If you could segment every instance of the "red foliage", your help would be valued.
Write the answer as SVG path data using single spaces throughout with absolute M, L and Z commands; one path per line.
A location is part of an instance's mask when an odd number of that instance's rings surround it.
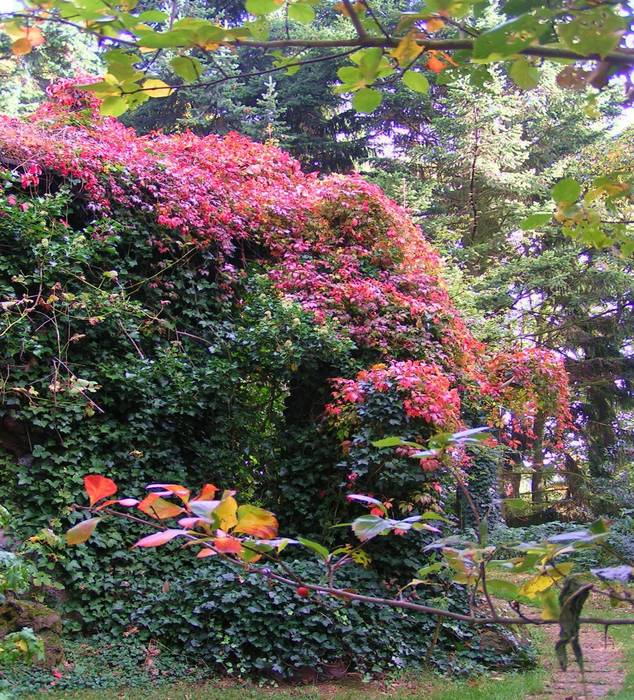
M 491 420 L 501 428 L 503 438 L 508 444 L 518 446 L 513 434 L 522 434 L 531 440 L 535 439 L 535 422 L 539 413 L 553 420 L 547 435 L 547 442 L 551 447 L 560 448 L 566 432 L 574 428 L 570 408 L 570 396 L 568 378 L 562 357 L 551 351 L 537 348 L 530 348 L 499 354 L 489 361 L 486 368 L 490 380 L 485 384 L 486 392 L 491 399 Z
M 401 361 L 386 365 L 375 365 L 369 370 L 360 371 L 354 380 L 338 379 L 334 381 L 336 389 L 333 393 L 335 401 L 327 406 L 327 411 L 330 415 L 337 416 L 352 404 L 362 403 L 368 393 L 396 390 L 400 395 L 406 415 L 410 418 L 419 418 L 437 430 L 450 431 L 460 427 L 460 398 L 456 388 L 452 388 L 450 378 L 436 365 L 413 361 Z
M 486 365 L 483 346 L 475 340 L 452 304 L 442 280 L 440 259 L 404 210 L 359 176 L 303 174 L 297 161 L 273 146 L 258 144 L 238 134 L 200 137 L 188 132 L 172 135 L 156 133 L 141 137 L 112 118 L 98 117 L 96 98 L 76 88 L 72 81 L 63 81 L 49 88 L 50 100 L 27 121 L 0 117 L 0 151 L 5 159 L 21 164 L 23 188 L 37 187 L 43 173 L 55 173 L 75 183 L 76 193 L 94 213 L 108 216 L 122 206 L 142 213 L 155 222 L 147 241 L 162 253 L 179 250 L 184 241 L 216 253 L 218 274 L 229 292 L 247 251 L 259 250 L 266 269 L 280 293 L 300 303 L 320 323 L 329 323 L 361 347 L 370 348 L 391 364 L 360 373 L 355 379 L 339 379 L 330 413 L 361 401 L 370 387 L 380 392 L 387 383 L 398 388 L 407 414 L 442 430 L 460 426 L 458 386 L 475 382 L 490 398 L 503 403 L 514 416 L 515 424 L 530 433 L 537 408 L 556 418 L 559 438 L 570 422 L 566 376 L 562 365 L 544 350 L 502 354 Z

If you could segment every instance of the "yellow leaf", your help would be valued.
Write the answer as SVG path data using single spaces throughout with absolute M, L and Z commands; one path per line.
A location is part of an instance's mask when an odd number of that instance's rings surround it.
M 524 584 L 520 589 L 519 593 L 533 599 L 539 594 L 549 589 L 554 584 L 555 580 L 549 575 L 539 575 Z
M 541 574 L 527 582 L 520 588 L 520 594 L 524 595 L 530 598 L 535 598 L 541 593 L 549 589 L 554 583 L 568 575 L 574 566 L 572 562 L 565 562 L 557 565 L 557 569 L 550 569 L 547 574 Z
M 148 79 L 143 84 L 143 89 L 150 97 L 157 98 L 167 97 L 172 93 L 172 89 L 164 81 L 157 79 Z
M 415 32 L 409 32 L 399 43 L 397 47 L 390 52 L 390 55 L 398 61 L 399 66 L 409 66 L 423 51 L 422 47 L 417 44 Z
M 443 28 L 445 24 L 443 20 L 439 18 L 432 18 L 425 21 L 425 26 L 428 31 L 432 33 L 438 31 Z
M 222 500 L 213 512 L 219 521 L 218 527 L 225 532 L 234 527 L 238 522 L 237 516 L 238 504 L 233 496 L 228 496 Z
M 242 505 L 238 510 L 238 524 L 233 532 L 252 535 L 261 539 L 271 539 L 276 537 L 278 529 L 278 522 L 274 515 L 270 512 L 255 506 L 247 505 Z

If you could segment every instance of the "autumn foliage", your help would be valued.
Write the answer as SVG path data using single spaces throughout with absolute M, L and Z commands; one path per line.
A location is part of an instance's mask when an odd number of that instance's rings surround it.
M 338 332 L 380 361 L 352 378 L 334 379 L 334 399 L 327 411 L 334 417 L 363 402 L 367 390 L 383 391 L 393 383 L 402 397 L 407 416 L 422 419 L 435 428 L 452 429 L 460 426 L 461 393 L 474 390 L 502 404 L 513 417 L 514 425 L 531 434 L 533 417 L 538 408 L 556 421 L 558 438 L 569 424 L 567 381 L 562 362 L 550 352 L 521 350 L 491 358 L 467 328 L 451 301 L 441 277 L 441 261 L 406 213 L 377 188 L 355 175 L 320 177 L 318 173 L 304 174 L 295 160 L 274 146 L 257 144 L 239 135 L 197 137 L 192 133 L 140 136 L 114 119 L 97 115 L 98 100 L 75 88 L 71 81 L 64 81 L 49 88 L 50 98 L 28 121 L 0 118 L 0 141 L 4 162 L 21 171 L 21 187 L 32 193 L 53 189 L 60 177 L 68 182 L 93 216 L 107 216 L 116 206 L 137 210 L 157 223 L 146 243 L 162 255 L 193 246 L 215 253 L 215 273 L 229 296 L 235 281 L 245 274 L 245 260 L 259 258 L 280 295 L 300 303 L 320 323 L 334 324 Z

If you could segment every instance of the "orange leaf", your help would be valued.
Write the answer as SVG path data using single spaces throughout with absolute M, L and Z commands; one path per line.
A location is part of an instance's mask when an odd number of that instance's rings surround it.
M 240 554 L 242 551 L 242 546 L 240 540 L 229 535 L 228 537 L 218 537 L 213 540 L 213 545 L 217 551 L 227 554 Z
M 239 507 L 238 512 L 238 523 L 233 532 L 248 534 L 263 539 L 271 539 L 276 537 L 279 528 L 278 522 L 273 513 L 252 505 L 244 505 Z
M 117 487 L 114 481 L 109 478 L 99 475 L 86 475 L 83 480 L 85 489 L 90 501 L 91 506 L 105 497 L 114 495 L 117 491 Z
M 434 56 L 431 56 L 428 60 L 426 65 L 429 70 L 437 74 L 441 72 L 446 68 L 446 64 Z
M 27 27 L 25 33 L 25 37 L 30 43 L 33 48 L 43 45 L 45 43 L 45 39 L 43 34 L 39 28 L 35 27 Z
M 445 26 L 445 22 L 441 19 L 437 18 L 432 18 L 425 21 L 425 26 L 428 31 L 433 33 L 441 29 Z
M 204 501 L 209 500 L 214 500 L 215 495 L 218 489 L 215 485 L 211 484 L 205 484 L 202 488 L 201 493 L 197 496 L 196 500 L 200 500 Z
M 11 46 L 11 51 L 14 55 L 19 56 L 25 55 L 31 52 L 33 47 L 30 41 L 26 38 L 20 38 L 13 42 Z
M 217 553 L 213 550 L 208 548 L 202 548 L 197 554 L 197 558 L 205 558 L 211 556 L 215 556 L 216 554 Z
M 158 532 L 143 538 L 134 544 L 135 547 L 155 547 L 160 546 L 172 540 L 176 537 L 187 534 L 185 531 L 176 529 L 166 529 L 168 530 Z
M 165 519 L 175 517 L 186 511 L 181 507 L 162 498 L 156 494 L 150 494 L 137 505 L 138 509 L 150 516 L 157 519 Z
M 97 524 L 102 518 L 95 517 L 82 521 L 73 527 L 66 532 L 66 542 L 70 545 L 77 545 L 86 542 L 90 537 L 94 531 Z

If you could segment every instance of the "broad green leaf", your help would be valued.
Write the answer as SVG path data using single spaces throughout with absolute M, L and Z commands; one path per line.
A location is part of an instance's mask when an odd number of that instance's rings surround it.
M 402 438 L 395 436 L 391 436 L 371 442 L 373 446 L 379 448 L 384 448 L 400 446 L 404 444 Z
M 559 181 L 552 189 L 552 199 L 558 203 L 564 202 L 571 203 L 577 201 L 581 193 L 581 186 L 574 178 L 566 178 Z
M 377 108 L 378 108 L 382 101 L 382 93 L 374 89 L 366 87 L 358 91 L 354 96 L 352 100 L 352 106 L 357 112 L 364 113 L 371 113 Z
M 146 48 L 175 48 L 194 45 L 194 37 L 191 32 L 183 30 L 171 30 L 173 31 L 159 32 L 150 31 L 141 33 L 138 42 L 139 46 Z
M 420 579 L 424 579 L 429 575 L 438 571 L 442 570 L 444 566 L 442 562 L 436 562 L 423 567 L 417 571 L 417 575 Z
M 176 56 L 171 60 L 170 64 L 175 73 L 180 77 L 187 82 L 193 82 L 201 76 L 203 70 L 200 61 L 194 57 L 186 56 Z
M 539 71 L 532 63 L 522 56 L 514 61 L 509 72 L 511 78 L 519 88 L 526 90 L 534 89 L 539 84 Z
M 276 0 L 246 0 L 245 6 L 247 11 L 253 15 L 266 15 L 280 9 L 280 3 L 276 2 Z
M 311 23 L 315 18 L 315 11 L 308 3 L 297 2 L 288 6 L 288 14 L 289 18 L 299 23 L 307 25 Z
M 551 13 L 544 8 L 529 15 L 523 15 L 482 34 L 474 41 L 473 60 L 486 62 L 493 61 L 515 54 L 532 44 L 550 30 Z
M 539 228 L 549 223 L 552 219 L 552 215 L 547 213 L 538 213 L 531 215 L 525 219 L 520 223 L 520 227 L 524 230 L 531 230 Z
M 98 517 L 95 517 L 88 519 L 81 522 L 69 529 L 66 533 L 66 540 L 67 544 L 72 545 L 82 544 L 88 540 L 94 531 L 97 524 L 102 518 Z
M 583 56 L 595 54 L 603 57 L 616 48 L 620 40 L 621 33 L 627 26 L 626 18 L 617 15 L 611 7 L 603 6 L 577 12 L 575 19 L 560 24 L 557 29 L 559 35 L 563 43 L 570 49 Z
M 298 537 L 298 541 L 304 546 L 314 552 L 325 561 L 329 558 L 329 553 L 328 549 L 319 543 L 303 537 Z
M 519 591 L 518 586 L 511 582 L 502 580 L 492 579 L 486 581 L 486 587 L 488 592 L 495 597 L 498 597 L 507 600 L 512 600 L 518 597 Z
M 429 92 L 429 82 L 425 75 L 419 72 L 408 71 L 403 77 L 403 83 L 411 90 L 419 93 L 426 94 Z
M 143 12 L 138 16 L 138 20 L 142 22 L 149 22 L 158 23 L 167 21 L 169 18 L 167 14 L 159 10 L 148 10 Z

